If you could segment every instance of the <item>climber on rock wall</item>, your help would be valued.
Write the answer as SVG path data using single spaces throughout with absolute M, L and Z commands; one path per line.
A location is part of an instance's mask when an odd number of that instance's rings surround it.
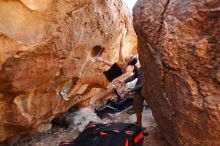
M 102 88 L 107 89 L 108 85 L 115 79 L 122 75 L 122 74 L 126 73 L 128 65 L 135 65 L 137 62 L 137 58 L 133 56 L 124 57 L 122 51 L 124 40 L 124 39 L 126 35 L 126 29 L 124 29 L 121 34 L 122 35 L 122 39 L 120 43 L 119 58 L 117 62 L 113 64 L 112 64 L 109 62 L 103 60 L 102 58 L 98 57 L 96 60 L 100 62 L 102 62 L 111 67 L 110 68 L 102 73 L 101 73 L 94 75 L 88 75 L 81 78 L 76 82 L 75 86 L 73 85 L 70 86 L 74 88 L 67 91 L 63 90 L 59 92 L 60 96 L 63 97 L 64 100 L 69 100 L 71 96 L 79 95 L 77 92 L 83 84 L 89 84 L 89 89 L 94 88 Z M 109 89 L 105 92 L 107 93 L 99 98 L 100 99 L 104 97 L 105 97 L 111 93 L 113 93 L 112 92 L 111 88 L 109 91 Z

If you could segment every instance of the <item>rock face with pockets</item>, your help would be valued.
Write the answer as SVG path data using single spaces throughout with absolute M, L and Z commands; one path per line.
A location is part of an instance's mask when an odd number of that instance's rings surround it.
M 212 145 L 215 146 L 220 145 L 220 0 L 201 0 L 197 1 L 191 0 L 138 0 L 133 10 L 134 20 L 134 25 L 138 38 L 138 49 L 140 56 L 140 61 L 145 73 L 145 80 L 144 95 L 152 110 L 161 131 L 169 143 L 173 146 L 189 145 L 204 146 Z
M 103 71 L 108 68 L 103 64 L 91 61 L 93 57 L 100 55 L 106 60 L 113 62 L 117 60 L 122 29 L 126 27 L 128 31 L 125 41 L 125 45 L 123 51 L 125 55 L 135 50 L 136 44 L 136 35 L 133 28 L 132 22 L 132 18 L 127 9 L 120 0 L 60 0 L 4 0 L 0 2 L 0 101 L 0 141 L 3 141 L 10 137 L 20 134 L 25 134 L 32 131 L 41 124 L 49 122 L 56 116 L 66 111 L 72 106 L 76 104 L 80 100 L 73 98 L 69 101 L 62 100 L 58 95 L 58 91 L 65 85 L 69 83 L 71 79 L 76 80 L 87 74 L 95 74 Z M 97 91 L 92 89 L 90 96 Z

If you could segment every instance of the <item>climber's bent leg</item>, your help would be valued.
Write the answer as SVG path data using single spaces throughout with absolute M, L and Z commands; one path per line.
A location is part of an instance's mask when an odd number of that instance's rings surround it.
M 86 84 L 88 84 L 92 86 L 98 86 L 100 88 L 104 88 L 106 89 L 109 83 L 109 82 L 104 74 L 102 73 L 103 74 L 91 75 L 85 76 L 79 79 L 76 84 L 72 90 L 67 96 L 67 98 L 72 97 L 70 96 L 76 95 L 77 91 L 80 89 L 81 85 Z
M 90 100 L 90 104 L 92 105 L 96 105 L 95 104 L 99 102 L 97 101 L 100 101 L 105 98 L 109 96 L 109 95 L 114 93 L 113 89 L 110 87 L 111 88 L 107 88 L 107 90 L 101 94 L 98 94 L 100 95 L 96 97 L 98 98 L 94 98 Z

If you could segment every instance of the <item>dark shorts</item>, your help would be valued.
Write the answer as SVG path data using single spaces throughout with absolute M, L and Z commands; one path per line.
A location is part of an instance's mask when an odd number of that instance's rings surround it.
M 143 110 L 143 106 L 144 98 L 141 93 L 142 92 L 136 92 L 134 96 L 133 105 L 134 109 L 136 113 L 144 111 Z

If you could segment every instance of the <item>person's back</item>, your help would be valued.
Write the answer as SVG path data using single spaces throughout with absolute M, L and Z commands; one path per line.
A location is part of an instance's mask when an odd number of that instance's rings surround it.
M 135 92 L 140 91 L 141 91 L 143 87 L 144 81 L 144 75 L 141 67 L 139 68 L 135 67 L 134 70 L 134 75 L 136 79 L 137 77 L 137 82 L 135 84 L 135 88 L 134 86 L 133 91 L 137 91 Z

